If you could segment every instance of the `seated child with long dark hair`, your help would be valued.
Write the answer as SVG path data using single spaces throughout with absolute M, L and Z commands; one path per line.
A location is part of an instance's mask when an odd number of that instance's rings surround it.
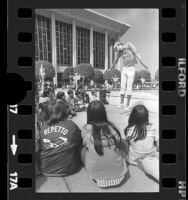
M 157 150 L 158 146 L 158 134 L 156 133 L 156 129 L 154 125 L 155 124 L 149 123 L 149 113 L 147 109 L 144 105 L 138 105 L 133 108 L 128 120 L 128 125 L 125 129 L 124 131 L 126 139 L 129 142 L 130 146 L 129 144 L 128 162 L 131 164 L 137 165 L 137 161 L 146 157 L 151 156 L 158 158 L 158 154 Z
M 96 182 L 98 186 L 104 188 L 116 186 L 122 183 L 125 178 L 128 171 L 126 163 L 126 158 L 125 153 L 122 149 L 122 141 L 120 133 L 117 129 L 107 118 L 107 114 L 104 106 L 102 102 L 95 100 L 97 101 L 92 101 L 89 105 L 87 109 L 87 124 L 83 127 L 82 134 L 84 148 L 82 150 L 82 161 L 84 164 L 87 172 L 91 179 Z
M 82 145 L 81 131 L 75 123 L 71 120 L 67 120 L 67 116 L 66 105 L 60 100 L 55 100 L 48 103 L 46 122 L 42 127 L 40 134 L 40 138 L 41 150 L 40 154 L 41 168 L 41 174 L 48 176 L 66 176 L 77 172 L 81 165 L 80 153 Z

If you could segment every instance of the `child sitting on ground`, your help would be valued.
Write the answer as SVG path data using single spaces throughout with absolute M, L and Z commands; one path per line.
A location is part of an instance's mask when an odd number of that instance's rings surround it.
M 74 102 L 75 104 L 74 100 L 75 102 L 74 94 L 72 90 L 68 90 L 67 93 L 68 95 L 67 100 L 68 104 L 69 104 L 74 107 Z
M 58 92 L 56 96 L 57 99 L 61 100 L 65 103 L 68 114 L 70 117 L 68 118 L 71 118 L 75 116 L 76 115 L 76 111 L 73 109 L 72 108 L 68 103 L 66 99 L 65 94 L 64 92 Z
M 144 105 L 136 105 L 132 110 L 132 111 L 129 117 L 128 124 L 124 131 L 126 139 L 129 142 L 130 146 L 129 144 L 128 162 L 131 164 L 136 165 L 145 158 L 148 157 L 155 157 L 154 160 L 159 159 L 158 146 L 158 135 L 156 132 L 155 126 L 151 123 L 149 123 L 149 113 L 147 109 Z M 158 177 L 159 172 L 155 172 L 158 174 L 153 176 Z M 149 167 L 152 168 L 152 165 Z
M 106 105 L 107 104 L 109 104 L 109 102 L 108 102 L 106 97 L 107 95 L 106 94 L 110 92 L 108 91 L 103 87 L 99 92 L 99 98 L 102 103 Z
M 66 101 L 65 93 L 63 91 L 59 91 L 56 96 L 56 98 L 62 100 L 63 102 L 67 102 Z
M 92 91 L 91 94 L 90 102 L 91 101 L 93 101 L 98 100 L 97 92 L 96 91 Z
M 87 92 L 84 97 L 84 101 L 87 105 L 87 108 L 90 102 L 89 94 Z
M 86 106 L 87 108 L 90 102 L 90 99 L 88 93 L 86 91 L 82 90 L 83 91 L 80 91 L 82 95 L 83 101 Z
M 40 105 L 41 104 L 45 102 L 50 101 L 55 99 L 55 94 L 54 89 L 50 88 L 51 87 L 47 87 L 44 89 L 43 96 L 39 98 L 39 107 Z
M 87 172 L 91 179 L 96 182 L 98 186 L 104 188 L 116 186 L 120 184 L 127 179 L 127 173 L 128 171 L 126 161 L 126 153 L 125 155 L 126 145 L 122 141 L 120 133 L 117 129 L 112 123 L 108 121 L 106 111 L 104 106 L 101 101 L 92 101 L 89 105 L 87 109 L 87 124 L 83 127 L 82 134 L 84 148 L 82 150 L 81 157 L 84 164 Z
M 69 112 L 74 113 L 75 113 L 76 116 L 75 102 L 75 99 L 74 94 L 72 90 L 68 90 L 67 94 L 68 94 L 67 100 L 66 98 L 69 108 Z
M 75 93 L 75 100 L 74 98 L 76 112 L 80 112 L 86 110 L 86 105 L 84 105 L 84 102 L 83 97 L 80 91 L 77 90 Z
M 82 143 L 81 132 L 77 125 L 72 121 L 67 119 L 67 113 L 65 104 L 59 100 L 55 100 L 48 103 L 46 123 L 42 127 L 40 134 L 40 141 L 41 149 L 40 153 L 41 171 L 42 174 L 48 176 L 65 176 L 70 175 L 77 172 L 80 168 L 81 164 L 80 156 L 80 152 L 82 147 Z

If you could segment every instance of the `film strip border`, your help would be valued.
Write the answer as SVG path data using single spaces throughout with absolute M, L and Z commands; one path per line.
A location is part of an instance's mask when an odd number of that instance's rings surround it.
M 178 19 L 179 14 L 177 10 L 178 9 L 166 8 L 162 10 L 163 20 L 160 21 L 160 28 L 162 32 L 160 35 L 160 56 L 162 62 L 159 69 L 160 79 L 160 101 L 163 100 L 160 103 L 160 120 L 161 140 L 160 144 L 166 146 L 161 154 L 161 167 L 162 187 L 166 189 L 169 193 L 171 192 L 175 194 L 177 199 L 182 199 L 186 198 L 186 193 L 185 195 L 186 188 L 185 173 L 185 165 L 181 165 L 182 157 L 185 152 L 185 144 L 183 140 L 182 143 L 177 142 L 183 138 L 185 138 L 186 129 L 185 125 L 186 115 L 185 111 L 186 105 L 185 106 L 186 86 L 186 70 L 185 47 L 185 36 L 181 35 L 178 29 L 182 29 L 182 32 L 185 25 L 184 23 L 183 16 Z M 176 190 L 168 190 L 173 187 Z M 180 172 L 181 173 L 177 173 L 176 170 Z M 178 119 L 182 119 L 179 122 Z M 179 197 L 177 194 L 178 191 Z M 183 104 L 184 106 L 180 105 Z
M 160 193 L 165 194 L 160 197 L 170 197 L 173 199 L 185 199 L 186 182 L 185 179 L 185 120 L 185 81 L 186 77 L 185 72 L 186 63 L 185 56 L 185 6 L 183 2 L 180 9 L 175 8 L 177 7 L 159 9 L 160 25 L 160 65 L 159 69 L 160 89 L 160 160 Z M 35 161 L 35 149 L 33 148 L 35 144 L 34 140 L 35 136 L 34 129 L 34 92 L 34 80 L 32 75 L 34 75 L 34 47 L 33 34 L 31 26 L 34 27 L 34 22 L 33 18 L 35 17 L 34 11 L 30 8 L 18 8 L 14 14 L 18 19 L 15 24 L 8 24 L 9 29 L 8 34 L 12 31 L 14 32 L 14 37 L 9 37 L 8 48 L 11 48 L 11 42 L 14 46 L 14 59 L 8 61 L 8 69 L 10 82 L 14 80 L 18 81 L 23 86 L 17 99 L 18 104 L 11 104 L 15 101 L 10 101 L 8 110 L 9 124 L 9 157 L 9 199 L 17 199 L 21 191 L 22 196 L 29 195 L 33 196 L 35 192 L 35 184 L 33 178 L 35 175 L 34 165 Z M 15 26 L 19 24 L 19 31 Z M 15 73 L 20 75 L 10 74 Z

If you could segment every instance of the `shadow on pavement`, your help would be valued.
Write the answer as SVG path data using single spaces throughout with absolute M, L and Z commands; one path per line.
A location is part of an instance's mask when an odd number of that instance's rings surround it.
M 40 190 L 41 186 L 47 181 L 47 177 L 42 175 L 41 175 L 34 177 L 38 180 L 34 182 L 36 182 L 35 188 L 37 189 L 35 190 Z

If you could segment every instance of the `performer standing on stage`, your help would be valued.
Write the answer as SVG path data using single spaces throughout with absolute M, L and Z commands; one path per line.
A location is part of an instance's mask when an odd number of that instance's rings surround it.
M 134 81 L 135 73 L 135 64 L 139 63 L 138 62 L 138 61 L 147 69 L 148 69 L 147 65 L 144 63 L 141 57 L 136 51 L 136 49 L 133 44 L 129 42 L 125 44 L 118 42 L 116 42 L 114 46 L 114 49 L 117 53 L 117 55 L 110 69 L 110 70 L 113 69 L 120 58 L 122 59 L 122 63 L 120 71 L 121 71 L 121 80 L 120 99 L 120 105 L 117 107 L 121 107 L 124 106 L 124 102 L 125 92 L 127 93 L 127 102 L 125 108 L 125 109 L 129 109 L 130 99 L 131 101 L 132 90 L 132 86 Z

